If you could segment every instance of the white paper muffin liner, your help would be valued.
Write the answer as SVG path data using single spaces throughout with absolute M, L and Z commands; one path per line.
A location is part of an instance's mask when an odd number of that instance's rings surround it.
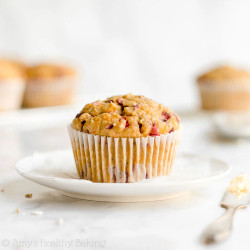
M 49 106 L 69 104 L 71 103 L 76 89 L 76 81 L 75 77 L 62 77 L 57 79 L 52 80 L 42 79 L 32 79 L 28 80 L 25 91 L 23 105 L 27 107 L 32 107 Z
M 244 82 L 244 83 L 238 82 L 240 83 L 222 83 L 218 84 L 211 82 L 198 83 L 202 104 L 202 108 L 209 110 L 250 110 L 250 81 L 248 84 Z
M 176 131 L 166 135 L 142 137 L 140 138 L 117 138 L 88 134 L 74 129 L 68 124 L 68 130 L 71 141 L 73 152 L 78 173 L 80 178 L 89 180 L 94 182 L 117 183 L 131 183 L 159 176 L 164 176 L 169 175 L 173 167 L 180 138 L 182 129 Z
M 12 79 L 14 80 L 9 80 L 3 81 L 5 80 L 0 80 L 0 111 L 2 111 L 15 110 L 20 108 L 22 103 L 24 91 L 25 89 L 25 83 L 23 79 Z

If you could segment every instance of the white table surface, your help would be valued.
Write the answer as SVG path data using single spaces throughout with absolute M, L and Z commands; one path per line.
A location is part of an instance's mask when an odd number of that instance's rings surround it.
M 231 178 L 241 172 L 250 172 L 250 141 L 242 140 L 234 141 L 218 137 L 214 132 L 210 114 L 185 113 L 181 114 L 184 131 L 179 151 L 205 154 L 227 161 L 232 167 L 232 172 L 225 178 L 180 199 L 154 202 L 134 203 L 109 203 L 80 200 L 67 197 L 59 194 L 54 190 L 36 184 L 19 176 L 14 170 L 14 165 L 17 160 L 36 151 L 45 151 L 70 148 L 70 143 L 67 133 L 66 126 L 78 110 L 75 106 L 66 108 L 54 108 L 49 111 L 45 109 L 8 113 L 0 114 L 0 187 L 4 189 L 0 194 L 0 249 L 138 249 L 193 249 L 233 249 L 250 249 L 250 209 L 237 212 L 234 223 L 233 234 L 226 242 L 213 246 L 205 246 L 200 243 L 199 238 L 202 230 L 224 211 L 219 206 L 221 197 Z M 44 211 L 42 216 L 30 215 L 33 210 Z M 33 193 L 32 199 L 25 198 L 26 193 Z M 58 224 L 58 218 L 63 218 L 63 224 Z M 15 213 L 16 208 L 20 208 L 20 214 Z

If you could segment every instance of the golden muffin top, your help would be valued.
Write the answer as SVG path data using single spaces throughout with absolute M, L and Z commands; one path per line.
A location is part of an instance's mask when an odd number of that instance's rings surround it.
M 39 65 L 38 65 L 28 68 L 26 74 L 27 72 L 27 77 L 31 79 L 35 78 L 36 79 L 51 79 L 63 77 L 68 76 L 74 76 L 76 75 L 76 71 L 73 69 L 67 66 L 60 65 L 46 64 L 41 64 Z
M 238 80 L 242 81 L 243 80 L 250 80 L 250 74 L 249 72 L 244 70 L 238 69 L 228 66 L 221 66 L 206 73 L 197 78 L 197 82 L 199 83 L 208 82 L 216 82 L 221 83 L 230 81 L 231 82 L 237 82 Z
M 76 117 L 72 123 L 72 128 L 87 133 L 104 136 L 115 137 L 136 137 L 157 136 L 170 133 L 179 129 L 180 125 L 180 118 L 172 110 L 150 99 L 140 95 L 127 94 L 122 96 L 113 96 L 103 101 L 99 100 L 92 103 L 86 104 L 80 113 L 76 115 Z
M 12 60 L 4 59 L 0 59 L 0 79 L 2 79 L 23 78 L 25 75 L 26 66 L 20 62 Z

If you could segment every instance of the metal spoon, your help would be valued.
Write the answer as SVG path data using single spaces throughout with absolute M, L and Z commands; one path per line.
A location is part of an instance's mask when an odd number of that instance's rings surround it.
M 235 195 L 228 192 L 225 192 L 220 204 L 221 206 L 222 207 L 226 209 L 226 212 L 207 227 L 203 233 L 201 238 L 204 244 L 210 244 L 223 241 L 224 240 L 229 236 L 232 230 L 232 225 L 233 219 L 235 212 L 239 209 L 247 208 L 250 202 L 250 194 L 243 194 L 239 197 Z

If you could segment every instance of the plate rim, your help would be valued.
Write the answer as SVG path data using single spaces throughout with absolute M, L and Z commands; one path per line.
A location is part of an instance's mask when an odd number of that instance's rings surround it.
M 207 176 L 200 178 L 195 178 L 188 180 L 182 181 L 177 183 L 177 182 L 168 181 L 170 182 L 162 182 L 164 181 L 156 182 L 144 181 L 132 183 L 95 183 L 91 181 L 82 179 L 78 179 L 59 177 L 50 177 L 45 175 L 25 172 L 20 170 L 21 167 L 20 164 L 32 157 L 33 157 L 34 153 L 26 156 L 18 160 L 15 164 L 15 169 L 18 174 L 34 182 L 32 178 L 37 178 L 41 180 L 45 179 L 50 181 L 52 180 L 58 182 L 82 182 L 82 185 L 109 186 L 117 186 L 115 187 L 122 186 L 139 186 L 137 185 L 144 186 L 152 185 L 157 186 L 168 186 L 191 185 L 195 185 L 203 183 L 208 182 L 214 181 L 225 176 L 230 173 L 232 168 L 230 164 L 218 158 L 216 158 L 203 154 L 198 154 L 186 152 L 179 152 L 178 155 L 182 155 L 187 156 L 205 158 L 218 162 L 221 164 L 223 164 L 226 169 L 220 173 L 213 175 Z M 60 152 L 69 152 L 72 150 L 58 150 L 39 152 L 37 153 L 44 155 L 49 155 Z M 161 179 L 161 176 L 157 177 Z M 162 176 L 163 178 L 168 176 Z M 72 155 L 73 157 L 73 153 L 71 151 Z

